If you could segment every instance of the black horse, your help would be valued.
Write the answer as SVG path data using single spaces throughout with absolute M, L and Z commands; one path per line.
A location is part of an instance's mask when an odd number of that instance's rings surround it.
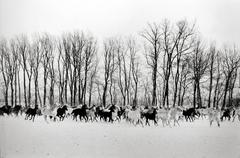
M 10 115 L 12 110 L 11 111 L 11 106 L 7 105 L 5 105 L 0 108 L 1 113 L 4 113 L 2 114 L 7 113 L 5 114 Z
M 98 115 L 100 118 L 101 121 L 102 119 L 106 122 L 113 122 L 114 121 L 112 116 L 114 115 L 112 115 L 115 110 L 116 110 L 116 106 L 114 105 L 110 105 L 110 107 L 106 109 L 100 108 L 99 107 L 97 113 L 98 111 Z
M 13 113 L 17 116 L 20 114 L 18 113 L 22 114 L 22 106 L 20 105 L 15 105 L 12 109 L 12 113 Z
M 155 108 L 151 109 L 150 108 L 147 112 L 143 112 L 142 114 L 142 118 L 145 118 L 146 120 L 146 125 L 149 125 L 150 126 L 149 120 L 152 120 L 156 126 L 157 124 L 156 117 L 157 113 L 157 109 Z
M 74 120 L 78 121 L 77 120 L 78 115 L 81 122 L 82 118 L 84 118 L 86 122 L 87 120 L 88 122 L 87 110 L 88 108 L 86 104 L 85 104 L 80 108 L 75 109 L 72 111 L 73 119 Z
M 118 118 L 119 122 L 122 118 L 126 118 L 126 110 L 122 107 L 120 107 L 120 109 L 117 113 Z
M 37 106 L 36 104 L 34 109 L 32 108 L 28 108 L 26 112 L 25 120 L 29 120 L 27 119 L 32 120 L 34 123 L 34 120 L 38 110 L 38 104 Z M 30 119 L 29 118 L 30 116 Z
M 57 115 L 55 116 L 59 117 L 59 120 L 62 121 L 63 121 L 65 116 L 66 116 L 66 111 L 68 110 L 66 105 L 65 105 L 62 107 L 57 109 Z
M 225 109 L 227 110 L 223 110 L 223 112 L 221 118 L 220 117 L 221 121 L 222 121 L 227 118 L 229 122 L 231 118 L 231 110 L 229 109 Z
M 200 116 L 200 115 L 196 110 L 195 108 L 190 108 L 186 110 L 183 110 L 183 116 L 185 117 L 186 121 L 188 121 L 193 122 L 195 118 Z
M 3 116 L 4 114 L 4 112 L 0 110 L 0 116 Z

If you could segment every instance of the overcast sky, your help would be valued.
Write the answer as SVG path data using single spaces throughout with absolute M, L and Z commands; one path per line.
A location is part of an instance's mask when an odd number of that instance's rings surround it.
M 184 18 L 193 22 L 196 20 L 199 29 L 203 37 L 208 41 L 215 40 L 219 43 L 228 42 L 238 44 L 240 40 L 240 0 L 0 0 L 0 35 L 8 38 L 18 34 L 24 33 L 47 32 L 54 34 L 58 34 L 67 31 L 82 30 L 92 32 L 98 39 L 118 35 L 136 34 L 144 28 L 148 22 L 161 22 L 164 18 L 168 18 L 173 22 Z

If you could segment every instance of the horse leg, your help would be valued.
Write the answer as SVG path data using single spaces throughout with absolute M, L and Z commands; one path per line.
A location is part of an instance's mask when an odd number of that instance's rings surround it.
M 158 124 L 156 120 L 157 119 L 154 119 L 154 123 L 157 127 Z
M 165 122 L 162 118 L 162 124 L 164 128 L 165 126 Z
M 210 122 L 210 128 L 211 126 L 213 121 L 211 119 Z
M 233 115 L 233 119 L 232 122 L 234 122 L 236 115 Z
M 47 115 L 44 115 L 44 119 L 48 124 L 49 122 L 47 120 Z
M 143 128 L 144 126 L 144 125 L 141 119 L 140 121 Z
M 176 121 L 174 122 L 178 124 L 179 127 L 180 125 L 177 119 L 173 120 Z
M 147 118 L 147 124 L 150 126 L 149 120 Z
M 218 119 L 217 122 L 218 127 L 220 127 L 220 121 Z
M 88 120 L 88 117 L 86 116 L 84 116 L 85 122 L 89 121 Z
M 29 120 L 32 120 L 33 116 L 34 115 L 29 115 L 31 116 Z

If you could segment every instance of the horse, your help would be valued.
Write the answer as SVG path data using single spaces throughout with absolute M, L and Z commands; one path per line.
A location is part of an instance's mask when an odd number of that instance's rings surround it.
M 37 113 L 38 108 L 38 104 L 37 106 L 36 104 L 34 109 L 32 108 L 28 108 L 26 112 L 25 120 L 28 120 L 28 119 L 31 115 L 31 118 L 29 120 L 32 120 L 34 122 L 35 117 Z
M 172 108 L 171 110 L 170 108 L 169 115 L 169 124 L 171 127 L 170 122 L 172 119 L 174 123 L 174 127 L 176 123 L 180 126 L 179 122 L 178 122 L 183 116 L 183 110 L 180 108 Z
M 57 115 L 55 116 L 59 117 L 59 121 L 63 121 L 65 116 L 66 116 L 66 112 L 68 109 L 66 105 L 65 105 L 62 107 L 57 109 Z
M 143 127 L 143 123 L 141 117 L 141 112 L 140 108 L 136 108 L 135 110 L 126 109 L 126 117 L 127 121 L 128 121 L 136 126 L 137 124 L 141 124 Z
M 49 117 L 51 119 L 53 119 L 53 121 L 57 120 L 57 115 L 56 117 L 57 113 L 57 109 L 56 108 L 54 109 L 47 108 L 43 108 L 42 107 L 41 112 L 44 117 L 45 122 L 49 123 L 47 119 Z
M 212 126 L 213 121 L 216 121 L 219 128 L 220 126 L 221 112 L 221 110 L 214 109 L 210 109 L 209 108 L 208 113 L 209 118 L 210 126 Z
M 186 110 L 183 110 L 183 116 L 185 117 L 186 121 L 190 120 L 188 121 L 193 122 L 196 117 L 196 116 L 200 116 L 201 115 L 197 112 L 195 108 L 190 108 Z
M 224 110 L 223 110 L 221 118 L 220 117 L 221 121 L 222 121 L 227 118 L 229 122 L 231 118 L 231 116 L 233 111 L 230 109 L 226 109 Z
M 88 119 L 87 114 L 87 109 L 88 109 L 86 104 L 84 104 L 81 108 L 77 108 L 73 110 L 71 114 L 73 115 L 73 121 L 75 118 L 77 122 L 77 117 L 78 115 L 81 122 L 82 118 L 84 118 L 87 123 Z
M 112 122 L 115 120 L 113 119 L 117 117 L 117 107 L 114 105 L 110 105 L 110 107 L 105 109 L 103 107 L 99 107 L 98 110 L 98 116 L 100 117 L 100 121 L 102 118 L 105 122 L 109 121 L 107 122 Z
M 12 109 L 12 113 L 14 113 L 17 117 L 19 113 L 20 111 L 22 115 L 22 106 L 20 105 L 15 105 Z
M 118 119 L 120 122 L 123 116 L 124 119 L 125 117 L 126 119 L 126 110 L 122 107 L 120 107 L 117 113 Z
M 157 120 L 159 120 L 159 118 L 162 122 L 163 128 L 165 125 L 169 125 L 170 123 L 170 115 L 169 110 L 163 109 L 159 109 L 157 113 Z
M 6 113 L 8 115 L 12 114 L 11 113 L 11 106 L 7 105 L 5 105 L 1 107 L 0 110 L 0 112 L 1 110 L 3 114 Z
M 151 109 L 146 112 L 142 112 L 142 117 L 145 117 L 146 121 L 146 125 L 149 125 L 150 126 L 149 120 L 152 120 L 156 126 L 157 124 L 157 119 L 156 115 L 157 113 L 157 109 L 155 108 L 153 108 Z
M 240 120 L 240 108 L 236 108 L 233 113 L 233 118 L 232 122 L 234 122 L 235 118 L 238 117 L 239 122 Z
M 208 109 L 206 108 L 201 108 L 197 109 L 197 111 L 202 119 L 203 119 L 204 117 L 205 119 L 208 114 Z
M 96 106 L 94 105 L 88 109 L 87 112 L 88 120 L 91 120 L 93 123 L 94 119 L 97 123 L 96 114 L 95 116 L 96 110 Z

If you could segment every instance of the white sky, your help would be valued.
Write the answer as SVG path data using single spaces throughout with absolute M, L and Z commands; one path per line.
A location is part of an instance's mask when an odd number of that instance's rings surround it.
M 18 34 L 24 33 L 47 32 L 54 34 L 58 34 L 67 31 L 82 30 L 91 32 L 99 39 L 116 35 L 123 35 L 136 34 L 141 31 L 146 27 L 147 22 L 161 22 L 164 18 L 168 18 L 173 22 L 185 18 L 193 22 L 196 20 L 200 31 L 203 37 L 208 41 L 215 40 L 219 43 L 225 42 L 238 44 L 240 40 L 240 0 L 0 0 L 0 35 L 8 38 Z

